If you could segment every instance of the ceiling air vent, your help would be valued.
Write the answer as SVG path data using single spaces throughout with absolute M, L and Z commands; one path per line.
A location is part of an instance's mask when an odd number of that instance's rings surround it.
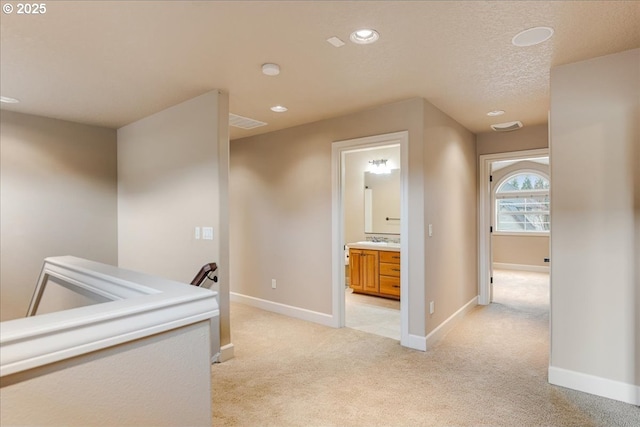
M 244 129 L 252 129 L 258 127 L 267 125 L 267 123 L 245 117 L 230 113 L 229 116 L 229 125 L 232 126 Z
M 517 130 L 523 127 L 523 124 L 519 121 L 512 121 L 514 122 L 509 122 L 491 125 L 491 127 L 494 131 L 501 132 L 505 132 Z

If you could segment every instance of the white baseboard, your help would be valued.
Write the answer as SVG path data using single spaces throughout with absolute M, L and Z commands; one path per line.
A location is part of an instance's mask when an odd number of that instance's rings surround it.
M 476 296 L 467 303 L 448 318 L 430 333 L 425 338 L 425 349 L 429 348 L 436 344 L 440 340 L 459 323 L 466 314 L 478 304 L 478 297 Z
M 426 337 L 417 335 L 408 334 L 407 339 L 405 340 L 401 340 L 401 345 L 405 347 L 413 349 L 422 351 L 426 351 L 427 347 Z
M 635 405 L 640 406 L 640 386 L 621 382 L 560 368 L 550 366 L 548 370 L 548 379 L 549 383 L 555 385 L 611 399 Z
M 222 363 L 233 358 L 234 356 L 234 346 L 232 343 L 228 343 L 230 344 L 225 345 L 220 348 L 220 352 L 215 356 L 215 360 L 211 362 L 215 362 Z
M 230 291 L 230 301 L 237 302 L 247 305 L 295 318 L 312 322 L 331 327 L 336 327 L 335 325 L 334 316 L 309 310 L 262 299 L 236 293 Z
M 550 269 L 548 266 L 527 265 L 521 264 L 500 263 L 494 262 L 492 265 L 494 269 L 514 270 L 519 271 L 523 271 L 540 272 L 549 273 Z

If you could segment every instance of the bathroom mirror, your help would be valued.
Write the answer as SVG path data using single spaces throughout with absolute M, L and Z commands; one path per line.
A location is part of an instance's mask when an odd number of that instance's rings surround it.
M 375 234 L 400 234 L 400 194 L 401 190 L 400 181 L 400 169 L 393 169 L 387 174 L 377 174 L 369 172 L 364 172 L 365 192 L 364 198 L 365 208 L 365 227 L 364 232 Z

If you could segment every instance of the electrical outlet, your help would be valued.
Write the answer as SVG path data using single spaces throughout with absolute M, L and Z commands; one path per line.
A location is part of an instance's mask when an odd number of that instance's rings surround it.
M 271 283 L 272 289 L 276 289 L 277 285 L 276 283 L 276 279 L 272 279 Z
M 435 306 L 434 301 L 431 301 L 429 305 L 429 313 L 432 314 L 433 314 L 435 310 Z
M 428 224 L 428 236 L 431 237 L 433 236 L 433 226 L 432 224 Z

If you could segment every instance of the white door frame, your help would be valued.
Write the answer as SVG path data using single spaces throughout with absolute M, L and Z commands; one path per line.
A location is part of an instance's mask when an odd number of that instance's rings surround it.
M 343 198 L 344 194 L 344 158 L 347 152 L 396 144 L 400 145 L 400 173 L 401 189 L 400 230 L 401 276 L 400 280 L 401 342 L 402 346 L 409 346 L 409 302 L 410 293 L 408 282 L 408 144 L 408 131 L 392 133 L 341 141 L 337 141 L 332 144 L 332 272 L 333 291 L 332 307 L 334 326 L 340 328 L 345 326 L 345 296 L 344 251 L 343 244 L 345 243 Z
M 479 196 L 480 194 L 478 233 L 479 231 L 479 267 L 478 271 L 479 277 L 479 289 L 478 304 L 485 305 L 491 303 L 491 285 L 492 267 L 491 238 L 490 227 L 492 223 L 491 216 L 491 185 L 490 181 L 491 169 L 491 163 L 500 160 L 513 160 L 531 157 L 549 156 L 549 148 L 539 149 L 482 155 L 479 156 Z

